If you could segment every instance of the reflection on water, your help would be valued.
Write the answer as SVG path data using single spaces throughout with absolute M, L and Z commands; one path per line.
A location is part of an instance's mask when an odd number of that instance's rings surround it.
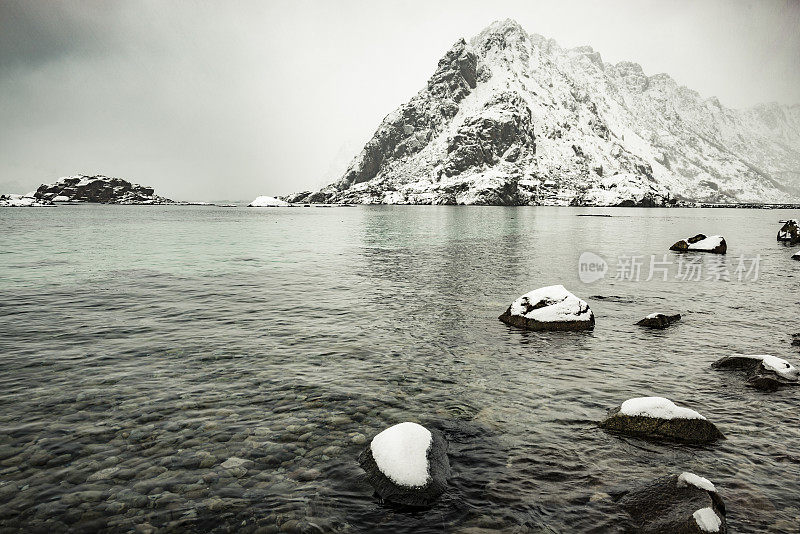
M 731 531 L 791 531 L 800 521 L 800 431 L 796 424 L 797 391 L 766 394 L 744 388 L 737 376 L 710 370 L 711 361 L 733 352 L 769 353 L 798 362 L 788 336 L 797 330 L 798 265 L 775 239 L 779 219 L 792 217 L 788 211 L 611 209 L 612 218 L 576 217 L 588 208 L 374 207 L 320 210 L 171 207 L 72 206 L 49 210 L 0 211 L 4 246 L 0 254 L 0 430 L 0 527 L 31 530 L 120 531 L 156 529 L 208 531 L 476 532 L 480 529 L 523 532 L 630 531 L 631 525 L 601 494 L 663 474 L 691 470 L 714 481 L 727 504 Z M 450 440 L 451 488 L 432 510 L 410 513 L 379 503 L 364 480 L 355 459 L 371 435 L 389 425 L 411 419 L 442 430 Z M 663 395 L 699 411 L 721 427 L 729 440 L 705 447 L 671 445 L 606 435 L 594 423 L 628 396 Z M 560 282 L 589 302 L 598 319 L 594 332 L 534 333 L 501 324 L 496 317 L 522 292 Z M 708 272 L 725 266 L 733 274 L 739 257 L 761 255 L 758 281 L 675 280 L 677 255 L 666 250 L 677 239 L 700 232 L 727 237 L 729 256 L 692 255 Z M 613 280 L 620 256 L 665 257 L 672 264 L 669 280 Z M 577 260 L 583 250 L 600 254 L 612 268 L 605 279 L 588 285 L 578 281 Z M 650 332 L 633 324 L 652 311 L 681 312 L 685 318 L 667 331 Z

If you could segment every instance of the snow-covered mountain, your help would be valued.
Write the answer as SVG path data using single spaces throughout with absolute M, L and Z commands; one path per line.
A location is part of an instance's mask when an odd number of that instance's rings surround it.
M 680 200 L 712 202 L 797 202 L 800 198 L 800 106 L 762 105 L 746 110 L 726 109 L 715 97 L 706 99 L 664 74 L 647 76 L 637 63 L 604 64 L 599 53 L 587 46 L 564 50 L 554 40 L 527 33 L 515 21 L 495 22 L 470 41 L 459 40 L 439 62 L 436 71 L 417 95 L 387 116 L 339 180 L 317 192 L 300 193 L 286 197 L 293 202 L 451 204 L 497 204 L 664 205 Z

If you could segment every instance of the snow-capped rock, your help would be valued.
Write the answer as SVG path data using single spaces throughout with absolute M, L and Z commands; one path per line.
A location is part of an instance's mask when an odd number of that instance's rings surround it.
M 733 110 L 676 83 L 667 74 L 646 75 L 637 63 L 607 63 L 589 46 L 563 50 L 555 41 L 527 32 L 512 20 L 495 22 L 469 41 L 461 39 L 446 53 L 422 91 L 387 116 L 338 181 L 319 191 L 290 195 L 292 202 L 440 204 L 527 204 L 629 206 L 667 205 L 684 200 L 711 202 L 787 202 L 800 196 L 800 106 L 761 105 L 747 110 Z
M 555 285 L 537 289 L 517 298 L 499 318 L 503 322 L 516 327 L 532 330 L 580 330 L 593 329 L 595 324 L 594 315 L 587 303 L 570 292 L 561 285 Z
M 404 422 L 385 429 L 374 437 L 367 448 L 359 455 L 359 463 L 367 475 L 367 479 L 381 498 L 399 504 L 418 507 L 430 506 L 445 491 L 450 473 L 450 467 L 447 455 L 447 444 L 442 435 L 414 422 Z
M 696 236 L 681 240 L 672 245 L 669 250 L 683 252 L 705 252 L 721 254 L 726 254 L 727 250 L 727 245 L 724 237 L 717 235 L 708 237 L 703 234 L 697 234 Z
M 712 367 L 716 369 L 745 371 L 746 377 L 746 385 L 771 392 L 783 386 L 795 386 L 800 385 L 800 371 L 786 360 L 770 355 L 736 355 L 722 358 L 713 363 Z
M 794 219 L 786 221 L 779 231 L 777 236 L 777 240 L 783 242 L 787 242 L 792 245 L 800 242 L 800 222 Z
M 691 485 L 703 490 L 716 493 L 716 489 L 712 482 L 705 478 L 690 472 L 684 472 L 678 477 L 677 484 L 679 486 Z
M 85 174 L 61 178 L 55 184 L 42 184 L 34 194 L 37 199 L 62 202 L 79 201 L 101 203 L 124 204 L 173 204 L 172 200 L 156 195 L 153 188 L 135 184 L 119 178 L 113 178 L 101 175 L 89 176 Z
M 601 428 L 614 432 L 641 437 L 693 443 L 709 443 L 724 437 L 714 424 L 710 422 L 702 415 L 692 409 L 676 406 L 671 400 L 661 397 L 643 397 L 625 400 L 621 406 L 611 410 L 607 418 L 600 423 Z
M 669 315 L 658 313 L 652 313 L 636 323 L 638 325 L 658 329 L 664 329 L 673 323 L 681 319 L 681 314 Z
M 54 205 L 52 201 L 42 199 L 38 199 L 30 194 L 28 195 L 9 194 L 5 195 L 0 195 L 0 207 L 48 207 Z
M 680 475 L 661 477 L 633 489 L 616 493 L 614 497 L 620 507 L 628 513 L 637 525 L 637 532 L 648 533 L 688 533 L 727 532 L 726 507 L 713 484 L 708 480 L 692 473 L 685 472 Z
M 290 205 L 290 203 L 275 197 L 267 196 L 259 196 L 248 205 L 248 207 L 285 207 Z

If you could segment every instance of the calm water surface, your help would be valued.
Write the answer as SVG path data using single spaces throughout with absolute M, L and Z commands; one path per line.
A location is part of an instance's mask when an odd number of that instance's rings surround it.
M 625 532 L 632 528 L 602 493 L 688 469 L 715 482 L 728 507 L 729 526 L 733 532 L 797 532 L 800 521 L 800 432 L 797 390 L 763 393 L 743 387 L 739 376 L 711 370 L 710 362 L 733 353 L 765 353 L 800 361 L 789 334 L 799 331 L 800 265 L 775 239 L 780 220 L 798 214 L 784 211 L 457 207 L 387 207 L 276 209 L 193 207 L 63 206 L 51 209 L 4 209 L 0 215 L 0 531 L 393 532 Z M 389 425 L 408 420 L 438 428 L 450 439 L 451 488 L 433 509 L 412 513 L 381 504 L 366 483 L 355 459 L 369 437 Z M 611 436 L 595 426 L 608 410 L 631 396 L 660 395 L 698 410 L 721 428 L 729 439 L 703 448 Z M 509 328 L 496 317 L 524 291 L 560 282 L 590 303 L 598 323 L 591 333 L 531 333 Z M 731 280 L 680 281 L 669 244 L 698 232 L 727 236 L 728 256 L 694 255 L 708 273 L 728 268 Z M 587 285 L 578 280 L 578 258 L 583 250 L 598 253 L 611 264 L 608 278 Z M 683 313 L 685 319 L 665 332 L 644 331 L 633 323 L 653 311 Z M 641 281 L 614 280 L 619 256 L 643 256 Z M 758 280 L 738 281 L 735 272 L 740 257 L 760 256 Z M 651 254 L 672 264 L 668 280 L 647 280 Z M 611 218 L 577 217 L 605 211 Z

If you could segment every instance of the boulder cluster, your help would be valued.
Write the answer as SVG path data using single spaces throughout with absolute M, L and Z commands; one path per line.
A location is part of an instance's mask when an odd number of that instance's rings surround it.
M 52 184 L 42 184 L 32 196 L 41 201 L 60 202 L 86 202 L 116 204 L 173 204 L 172 200 L 156 195 L 153 188 L 140 185 L 118 178 L 113 178 L 101 175 L 90 176 L 84 175 L 78 175 L 63 178 Z
M 658 478 L 638 488 L 615 493 L 613 499 L 631 516 L 641 532 L 658 533 L 727 532 L 725 505 L 711 482 L 691 472 Z M 607 417 L 598 423 L 607 432 L 643 439 L 697 445 L 709 445 L 725 437 L 715 424 L 696 411 L 676 404 L 664 397 L 641 397 L 629 399 L 609 411 Z M 559 285 L 540 288 L 518 297 L 499 318 L 504 323 L 528 330 L 592 330 L 595 326 L 595 318 L 587 303 Z M 800 372 L 786 360 L 767 355 L 738 355 L 725 357 L 711 364 L 714 369 L 740 371 L 744 373 L 746 385 L 766 391 L 800 384 Z M 722 254 L 727 253 L 727 244 L 723 236 L 697 235 L 674 243 L 670 250 L 681 252 L 704 252 Z M 652 313 L 635 324 L 655 329 L 665 329 L 681 319 L 681 314 Z M 780 235 L 791 236 L 792 228 L 783 227 Z M 800 333 L 793 335 L 793 344 L 800 345 Z

